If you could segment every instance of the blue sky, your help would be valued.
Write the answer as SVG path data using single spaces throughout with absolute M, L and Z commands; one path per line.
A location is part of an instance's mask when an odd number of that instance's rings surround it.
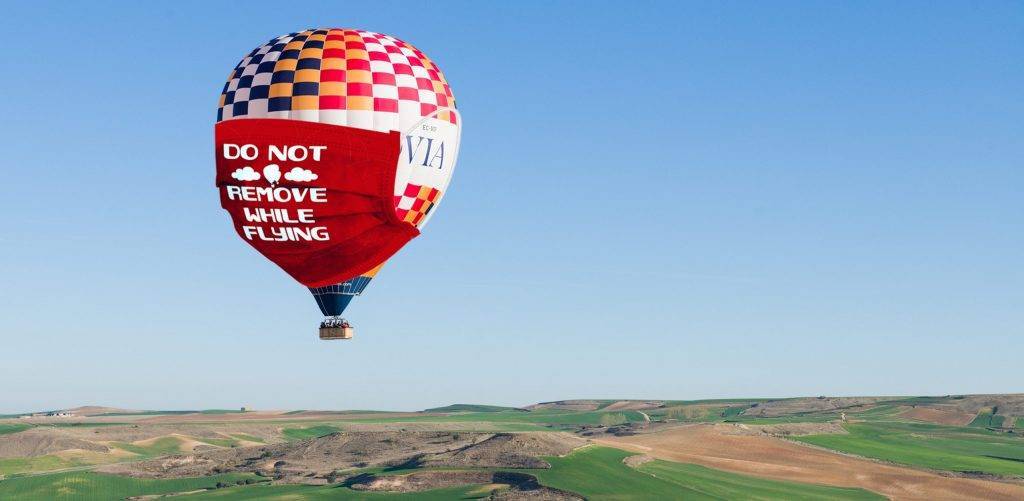
M 0 412 L 101 404 L 140 408 L 254 407 L 416 409 L 455 402 L 519 405 L 560 398 L 688 398 L 819 395 L 1022 392 L 1020 343 L 1024 330 L 1024 98 L 1024 7 L 1014 2 L 759 2 L 649 3 L 623 10 L 622 3 L 230 3 L 118 4 L 99 2 L 82 11 L 60 4 L 7 5 L 0 23 L 8 43 L 5 59 L 0 251 Z M 448 197 L 426 232 L 395 257 L 347 314 L 360 329 L 353 342 L 323 343 L 314 335 L 319 313 L 307 291 L 237 238 L 213 188 L 212 126 L 222 81 L 241 56 L 272 36 L 314 26 L 354 27 L 389 33 L 415 44 L 439 63 L 452 85 L 465 121 L 459 165 Z

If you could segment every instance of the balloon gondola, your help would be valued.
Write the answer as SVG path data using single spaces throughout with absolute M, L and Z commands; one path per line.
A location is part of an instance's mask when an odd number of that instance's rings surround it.
M 354 329 L 340 317 L 354 298 L 362 294 L 384 263 L 423 229 L 447 191 L 457 159 L 462 123 L 446 78 L 434 62 L 414 46 L 388 35 L 363 30 L 331 28 L 306 30 L 277 37 L 249 52 L 232 70 L 222 90 L 215 128 L 217 184 L 222 206 L 230 215 L 237 235 L 311 291 L 324 318 L 320 326 L 320 339 L 350 339 Z

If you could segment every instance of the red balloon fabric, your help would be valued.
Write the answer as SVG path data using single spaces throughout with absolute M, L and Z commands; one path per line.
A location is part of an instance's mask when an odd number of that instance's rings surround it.
M 228 211 L 239 236 L 301 283 L 309 287 L 333 285 L 367 272 L 387 259 L 418 234 L 420 230 L 396 216 L 394 196 L 395 178 L 401 145 L 399 132 L 380 132 L 344 126 L 293 120 L 254 118 L 222 121 L 215 126 L 217 179 L 223 209 Z

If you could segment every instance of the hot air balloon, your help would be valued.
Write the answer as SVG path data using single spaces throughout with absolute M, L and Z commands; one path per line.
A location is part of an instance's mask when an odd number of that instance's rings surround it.
M 251 51 L 235 66 L 222 90 L 215 128 L 217 185 L 222 207 L 230 214 L 237 235 L 311 291 L 324 317 L 319 327 L 321 339 L 349 339 L 354 331 L 341 315 L 355 296 L 360 296 L 385 262 L 424 228 L 447 191 L 457 159 L 461 124 L 450 87 L 438 66 L 417 48 L 390 35 L 355 29 L 308 29 L 275 38 Z

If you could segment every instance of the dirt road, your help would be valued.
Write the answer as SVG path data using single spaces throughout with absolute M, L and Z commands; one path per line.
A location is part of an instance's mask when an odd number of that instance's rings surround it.
M 593 441 L 601 444 L 647 454 L 660 459 L 698 464 L 718 469 L 768 478 L 837 486 L 858 487 L 879 493 L 896 500 L 953 500 L 974 499 L 997 500 L 1024 500 L 1024 485 L 965 478 L 947 477 L 934 473 L 884 464 L 874 461 L 847 456 L 772 437 L 734 433 L 732 425 L 689 425 L 654 433 L 630 436 L 601 438 Z

